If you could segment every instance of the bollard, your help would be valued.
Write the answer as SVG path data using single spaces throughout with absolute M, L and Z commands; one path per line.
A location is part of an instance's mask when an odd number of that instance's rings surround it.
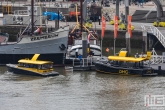
M 158 74 L 161 75 L 161 66 L 158 66 Z

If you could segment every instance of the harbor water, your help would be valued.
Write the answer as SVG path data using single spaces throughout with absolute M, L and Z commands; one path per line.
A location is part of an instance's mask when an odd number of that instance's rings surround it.
M 15 74 L 8 72 L 6 66 L 0 66 L 0 101 L 1 105 L 0 109 L 3 110 L 149 110 L 154 108 L 143 106 L 145 105 L 144 96 L 147 95 L 165 95 L 165 77 L 146 77 L 128 76 L 124 76 L 105 74 L 98 73 L 94 71 L 81 72 L 75 71 L 66 70 L 66 69 L 62 67 L 55 68 L 60 74 L 59 76 L 51 77 L 40 77 L 21 75 Z M 156 106 L 155 110 L 162 109 L 164 110 L 165 108 L 157 107 Z

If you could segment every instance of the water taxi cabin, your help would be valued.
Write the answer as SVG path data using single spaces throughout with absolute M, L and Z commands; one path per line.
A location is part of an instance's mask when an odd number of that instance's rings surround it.
M 27 68 L 28 70 L 28 68 L 32 70 L 35 70 L 41 73 L 46 72 L 53 71 L 53 62 L 47 61 L 34 61 L 27 59 L 24 60 L 24 59 L 17 61 L 19 62 L 18 67 Z
M 40 54 L 35 54 L 32 59 L 27 59 L 29 58 L 19 60 L 17 65 L 11 64 L 7 64 L 8 70 L 17 74 L 35 75 L 36 76 L 54 76 L 59 75 L 59 73 L 54 71 L 53 66 L 53 62 L 49 61 L 45 61 L 37 60 L 37 58 L 38 58 Z
M 130 67 L 137 68 L 143 68 L 144 66 L 144 61 L 150 60 L 151 58 L 151 52 L 147 52 L 147 55 L 145 56 L 141 56 L 141 55 L 138 57 L 126 57 L 127 55 L 127 51 L 120 51 L 119 55 L 117 56 L 109 56 L 108 59 L 113 66 L 122 66 L 132 68 Z

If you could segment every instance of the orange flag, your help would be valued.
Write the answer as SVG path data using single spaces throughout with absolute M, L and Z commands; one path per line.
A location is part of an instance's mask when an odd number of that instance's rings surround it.
M 115 15 L 114 18 L 114 38 L 117 38 L 118 30 L 118 16 Z
M 130 35 L 131 38 L 132 36 L 131 24 L 132 16 L 128 15 L 128 32 Z
M 104 38 L 104 34 L 106 26 L 106 23 L 105 18 L 106 17 L 102 16 L 102 38 Z

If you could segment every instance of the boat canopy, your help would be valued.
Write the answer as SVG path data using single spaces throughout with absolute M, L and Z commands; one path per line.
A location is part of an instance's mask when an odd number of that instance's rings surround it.
M 21 63 L 32 64 L 38 64 L 36 65 L 45 64 L 49 64 L 54 62 L 48 61 L 41 61 L 36 59 L 41 55 L 39 54 L 35 54 L 32 58 L 31 60 L 27 59 L 22 59 L 17 62 Z
M 120 61 L 133 62 L 138 62 L 143 61 L 148 59 L 145 58 L 137 58 L 131 57 L 127 57 L 113 56 L 109 56 L 108 58 L 109 60 Z
M 45 64 L 49 64 L 54 62 L 48 61 L 40 61 L 38 60 L 36 61 L 24 59 L 22 59 L 17 62 L 21 63 L 32 64 L 38 64 L 36 65 Z
M 138 57 L 140 58 L 132 57 L 126 57 L 127 55 L 127 51 L 120 51 L 119 54 L 119 56 L 110 56 L 109 55 L 108 60 L 120 61 L 133 62 L 138 62 L 148 60 L 152 59 L 151 58 L 151 52 L 147 52 L 147 56 L 145 57 Z

